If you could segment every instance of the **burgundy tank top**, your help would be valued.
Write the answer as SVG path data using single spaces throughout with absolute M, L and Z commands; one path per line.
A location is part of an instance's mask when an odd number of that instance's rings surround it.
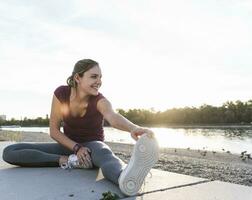
M 76 117 L 72 116 L 69 112 L 65 112 L 65 114 L 63 114 L 63 126 L 64 134 L 71 139 L 76 142 L 80 143 L 97 140 L 100 141 L 104 141 L 103 119 L 103 115 L 97 110 L 97 103 L 99 99 L 106 98 L 100 93 L 96 96 L 90 96 L 86 112 L 84 116 L 82 117 Z M 54 93 L 57 98 L 66 109 L 67 110 L 69 110 L 71 87 L 67 86 L 59 86 L 54 92 Z

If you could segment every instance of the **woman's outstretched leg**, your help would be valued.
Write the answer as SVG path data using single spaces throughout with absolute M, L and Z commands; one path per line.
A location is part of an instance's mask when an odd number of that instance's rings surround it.
M 57 143 L 16 143 L 18 144 L 13 144 L 6 147 L 3 152 L 3 160 L 10 164 L 27 167 L 54 167 L 59 166 L 59 161 L 62 155 L 63 156 L 67 156 L 71 154 L 72 152 L 63 146 Z
M 124 165 L 125 165 L 123 161 L 117 157 L 105 143 L 98 141 L 91 141 L 93 142 L 88 142 L 83 144 L 84 146 L 89 148 L 91 151 L 91 158 L 94 165 L 101 168 L 104 177 L 109 180 L 118 185 L 118 179 L 123 169 Z

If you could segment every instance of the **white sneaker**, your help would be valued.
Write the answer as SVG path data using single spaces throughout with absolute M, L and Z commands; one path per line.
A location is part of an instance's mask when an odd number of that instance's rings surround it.
M 134 147 L 133 153 L 127 166 L 122 172 L 118 180 L 119 182 L 119 187 L 122 192 L 126 195 L 131 196 L 136 195 L 140 189 L 143 183 L 145 178 L 158 159 L 159 151 L 159 149 L 157 141 L 155 138 L 149 138 L 146 133 L 145 135 L 144 133 L 138 140 L 135 146 Z
M 69 156 L 68 159 L 67 163 L 60 164 L 62 165 L 60 166 L 62 169 L 66 169 L 79 168 L 84 168 L 86 169 L 94 167 L 92 166 L 92 162 L 90 165 L 84 165 L 84 164 L 82 165 L 79 163 L 78 158 L 75 154 L 73 154 Z

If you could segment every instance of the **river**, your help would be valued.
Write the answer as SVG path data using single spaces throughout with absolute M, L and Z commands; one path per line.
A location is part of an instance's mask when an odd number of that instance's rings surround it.
M 188 128 L 151 128 L 155 133 L 159 143 L 161 147 L 181 148 L 202 149 L 213 151 L 229 151 L 232 153 L 240 153 L 244 151 L 252 152 L 252 128 L 234 127 L 227 127 L 219 128 L 221 127 L 201 128 L 190 127 Z M 105 136 L 105 140 L 109 141 L 125 143 L 134 143 L 134 140 L 130 137 L 129 133 L 122 131 L 109 127 L 104 127 Z M 42 132 L 49 133 L 49 127 L 2 127 L 2 130 L 22 131 L 35 132 Z

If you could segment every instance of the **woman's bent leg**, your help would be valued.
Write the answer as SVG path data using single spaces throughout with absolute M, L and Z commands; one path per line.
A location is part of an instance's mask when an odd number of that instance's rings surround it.
M 91 151 L 91 158 L 94 165 L 101 168 L 103 174 L 105 178 L 106 178 L 114 183 L 118 185 L 118 179 L 123 169 L 124 164 L 122 160 L 117 157 L 105 143 L 98 141 L 93 141 L 91 142 L 83 143 L 84 146 L 89 148 Z
M 27 167 L 50 167 L 59 166 L 59 160 L 61 155 L 70 155 L 72 152 L 63 146 L 57 143 L 19 143 L 11 145 L 10 145 L 5 148 L 3 152 L 3 160 L 11 164 L 16 165 Z

